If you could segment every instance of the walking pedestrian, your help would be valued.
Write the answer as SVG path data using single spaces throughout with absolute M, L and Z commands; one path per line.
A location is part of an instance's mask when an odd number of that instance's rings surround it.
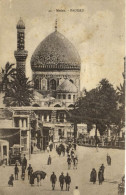
M 8 185 L 13 187 L 13 184 L 14 178 L 12 173 L 9 179 L 8 184 Z
M 30 175 L 33 171 L 33 170 L 31 166 L 31 165 L 30 163 L 27 169 L 28 173 L 28 181 L 30 177 Z
M 73 195 L 80 195 L 80 190 L 79 192 L 78 186 L 76 186 L 73 192 Z
M 71 164 L 72 160 L 71 161 L 70 154 L 67 159 L 68 167 L 69 170 L 71 168 Z
M 19 169 L 17 165 L 18 164 L 15 164 L 14 171 L 15 176 L 15 180 L 18 180 L 18 177 Z
M 67 174 L 65 178 L 66 187 L 66 191 L 69 191 L 70 188 L 71 178 L 67 172 Z
M 63 174 L 63 171 L 59 177 L 59 179 L 61 190 L 62 192 L 63 189 L 65 178 Z
M 54 172 L 53 172 L 51 176 L 50 175 L 50 180 L 52 183 L 52 190 L 56 189 L 55 188 L 55 184 L 57 180 L 57 178 Z
M 93 168 L 90 175 L 90 182 L 93 182 L 94 185 L 96 182 L 97 174 L 95 169 Z
M 50 165 L 52 160 L 50 155 L 49 155 L 47 164 Z

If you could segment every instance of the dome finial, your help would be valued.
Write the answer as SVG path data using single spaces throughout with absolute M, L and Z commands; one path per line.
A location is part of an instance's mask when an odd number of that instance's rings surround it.
M 55 32 L 57 32 L 57 18 L 55 21 Z

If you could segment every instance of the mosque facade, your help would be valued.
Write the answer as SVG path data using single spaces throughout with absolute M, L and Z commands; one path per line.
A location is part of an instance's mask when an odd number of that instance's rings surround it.
M 55 26 L 55 30 L 50 34 L 38 45 L 33 54 L 30 62 L 32 73 L 32 80 L 34 88 L 34 100 L 31 108 L 16 108 L 16 111 L 32 110 L 38 117 L 39 122 L 42 124 L 43 128 L 41 135 L 42 138 L 41 142 L 46 144 L 49 140 L 49 136 L 52 137 L 52 141 L 57 140 L 61 138 L 66 138 L 73 135 L 73 127 L 69 121 L 69 116 L 68 111 L 74 107 L 75 102 L 79 96 L 80 90 L 80 76 L 81 60 L 79 55 L 77 51 L 71 42 L 63 35 L 57 30 L 57 20 Z M 19 77 L 23 78 L 25 74 L 26 59 L 29 52 L 25 50 L 25 25 L 21 17 L 16 27 L 17 29 L 17 49 L 14 53 L 16 60 L 16 64 Z

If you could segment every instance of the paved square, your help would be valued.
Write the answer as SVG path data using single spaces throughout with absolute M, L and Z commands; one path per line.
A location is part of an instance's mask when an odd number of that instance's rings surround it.
M 78 169 L 74 171 L 73 167 L 68 171 L 67 164 L 67 156 L 58 156 L 54 149 L 50 154 L 52 158 L 52 164 L 47 166 L 47 161 L 49 153 L 45 152 L 37 154 L 32 154 L 29 162 L 32 166 L 34 171 L 39 170 L 44 170 L 47 174 L 47 178 L 43 181 L 42 179 L 42 186 L 38 187 L 36 181 L 33 187 L 29 184 L 27 176 L 27 171 L 26 174 L 25 181 L 21 181 L 21 167 L 19 167 L 20 171 L 19 172 L 19 180 L 14 181 L 14 187 L 8 187 L 8 181 L 10 174 L 14 173 L 14 166 L 6 166 L 5 168 L 1 166 L 0 169 L 1 176 L 0 177 L 0 195 L 9 195 L 13 194 L 22 195 L 37 195 L 41 194 L 46 195 L 72 195 L 74 187 L 78 184 L 80 191 L 81 195 L 118 195 L 118 185 L 121 181 L 121 178 L 124 174 L 124 156 L 125 152 L 124 150 L 110 149 L 101 149 L 97 152 L 95 148 L 91 148 L 78 146 L 77 149 L 77 153 L 79 161 L 78 164 Z M 102 163 L 105 165 L 105 181 L 99 187 L 98 180 L 95 185 L 89 182 L 91 169 L 94 168 L 96 169 L 97 173 Z M 64 172 L 64 176 L 68 172 L 71 177 L 72 183 L 71 181 L 70 191 L 65 191 L 65 184 L 64 187 L 64 191 L 60 191 L 60 188 L 58 179 L 61 172 Z M 51 175 L 53 170 L 56 173 L 57 177 L 56 190 L 52 191 L 50 179 L 50 175 Z M 106 158 L 107 152 L 111 156 L 112 162 L 111 166 L 107 166 Z

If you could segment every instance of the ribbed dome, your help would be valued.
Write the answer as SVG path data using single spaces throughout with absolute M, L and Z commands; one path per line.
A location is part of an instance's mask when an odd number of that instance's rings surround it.
M 62 83 L 62 84 L 57 87 L 57 92 L 61 92 L 70 93 L 77 93 L 78 91 L 77 87 L 70 81 L 67 79 Z
M 56 31 L 55 31 L 45 38 L 38 46 L 34 52 L 31 59 L 31 66 L 32 70 L 42 70 L 47 69 L 64 70 L 75 69 L 80 70 L 80 66 L 81 62 L 80 57 L 77 51 L 70 41 L 67 39 L 60 33 Z
M 25 25 L 22 19 L 20 18 L 18 22 L 16 27 L 18 28 L 16 29 L 25 29 Z

